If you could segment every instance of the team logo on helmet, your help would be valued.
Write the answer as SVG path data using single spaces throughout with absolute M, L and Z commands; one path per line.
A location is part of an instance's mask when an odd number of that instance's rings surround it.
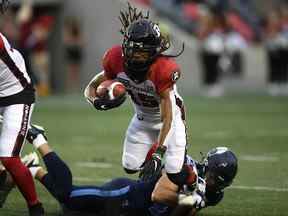
M 172 81 L 175 82 L 180 78 L 180 73 L 178 71 L 174 71 L 176 72 L 173 72 L 172 77 Z

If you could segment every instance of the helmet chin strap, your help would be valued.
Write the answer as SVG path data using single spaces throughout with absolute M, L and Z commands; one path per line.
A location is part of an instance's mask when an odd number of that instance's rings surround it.
M 141 68 L 137 68 L 137 66 L 129 65 L 129 64 L 127 61 L 125 64 L 125 68 L 127 76 L 135 82 L 137 83 L 141 83 L 141 82 L 145 81 L 147 74 L 148 71 L 151 64 L 148 65 L 144 67 L 144 66 Z M 137 77 L 137 73 L 139 75 L 141 74 L 142 76 Z M 137 79 L 138 78 L 140 79 Z

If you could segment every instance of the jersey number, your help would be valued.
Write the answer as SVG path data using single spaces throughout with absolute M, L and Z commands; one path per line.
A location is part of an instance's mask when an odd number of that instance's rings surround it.
M 133 102 L 140 106 L 151 107 L 151 108 L 154 107 L 158 107 L 159 105 L 159 104 L 156 99 L 152 96 L 150 96 L 140 93 L 132 93 L 130 90 L 129 93 Z

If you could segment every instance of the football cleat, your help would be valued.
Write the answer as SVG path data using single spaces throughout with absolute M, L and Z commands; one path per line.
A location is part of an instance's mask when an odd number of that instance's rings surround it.
M 44 209 L 41 203 L 39 203 L 35 205 L 29 207 L 29 216 L 44 216 Z
M 9 194 L 14 187 L 15 185 L 11 182 L 7 182 L 6 177 L 7 179 L 7 174 L 8 174 L 6 170 L 3 170 L 0 174 L 0 208 L 2 208 Z
M 28 130 L 26 138 L 29 143 L 33 144 L 33 141 L 39 136 L 43 136 L 43 137 L 47 142 L 47 137 L 45 135 L 45 131 L 43 127 L 36 125 L 31 124 Z
M 40 166 L 39 159 L 39 158 L 36 152 L 33 152 L 29 154 L 24 156 L 25 157 L 21 158 L 22 163 L 27 167 L 29 168 L 32 167 L 36 167 Z

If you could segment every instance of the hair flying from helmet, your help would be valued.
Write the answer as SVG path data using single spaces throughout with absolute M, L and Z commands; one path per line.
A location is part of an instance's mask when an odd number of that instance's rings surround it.
M 149 12 L 148 10 L 145 16 L 143 13 L 143 11 L 138 11 L 136 7 L 133 8 L 129 2 L 128 3 L 128 10 L 126 11 L 120 11 L 120 13 L 119 20 L 120 20 L 122 24 L 122 28 L 120 30 L 121 34 L 126 35 L 127 30 L 131 23 L 140 19 L 149 19 Z
M 2 14 L 5 13 L 5 12 L 8 8 L 10 4 L 9 0 L 1 0 L 0 9 L 0 11 Z
M 122 27 L 120 30 L 121 34 L 125 37 L 127 37 L 127 31 L 130 25 L 134 22 L 142 19 L 146 19 L 149 20 L 149 18 L 150 14 L 148 10 L 144 16 L 144 12 L 140 10 L 140 12 L 136 7 L 132 7 L 132 5 L 128 2 L 127 1 L 128 9 L 125 11 L 120 11 L 120 14 L 119 19 L 122 25 Z M 160 53 L 164 52 L 165 51 L 170 48 L 170 39 L 168 35 L 164 35 L 162 34 L 160 35 L 161 39 L 160 48 Z

